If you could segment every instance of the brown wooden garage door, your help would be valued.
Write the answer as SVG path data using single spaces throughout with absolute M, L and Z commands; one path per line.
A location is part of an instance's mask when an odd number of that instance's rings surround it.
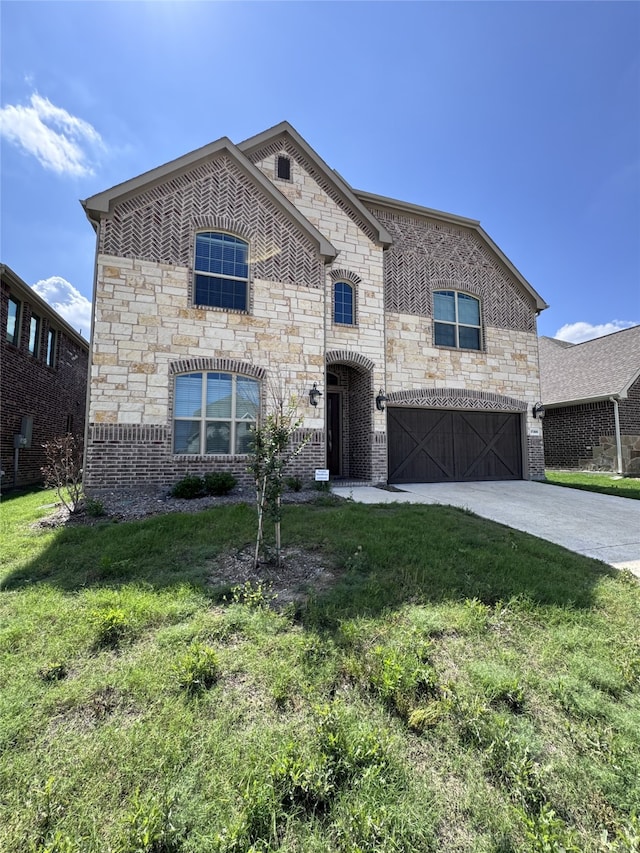
M 471 412 L 402 408 L 388 408 L 389 483 L 499 480 L 522 479 L 522 449 L 520 425 L 520 415 L 515 413 Z

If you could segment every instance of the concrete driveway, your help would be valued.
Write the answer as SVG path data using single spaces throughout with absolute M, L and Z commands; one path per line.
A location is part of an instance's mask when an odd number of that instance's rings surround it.
M 603 561 L 617 568 L 627 568 L 640 578 L 640 501 L 528 481 L 501 481 L 495 482 L 405 484 L 397 486 L 401 491 L 393 492 L 371 486 L 333 487 L 333 493 L 364 503 L 402 502 L 451 505 L 467 509 L 478 515 L 558 544 L 577 553 Z

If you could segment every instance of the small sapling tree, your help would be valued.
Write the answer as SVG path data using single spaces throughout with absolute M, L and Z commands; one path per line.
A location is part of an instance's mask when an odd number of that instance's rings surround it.
M 254 428 L 253 446 L 250 458 L 249 470 L 253 476 L 256 490 L 257 520 L 257 532 L 254 559 L 254 568 L 258 568 L 264 543 L 264 523 L 265 515 L 273 519 L 275 531 L 275 549 L 276 565 L 281 566 L 281 538 L 282 494 L 285 488 L 284 472 L 287 465 L 305 446 L 306 440 L 295 446 L 293 442 L 294 433 L 300 426 L 302 422 L 297 416 L 297 402 L 294 397 L 286 403 L 281 383 L 271 388 L 273 399 L 272 410 L 262 422 Z
M 47 486 L 55 488 L 59 499 L 71 514 L 75 513 L 78 509 L 83 496 L 82 476 L 83 450 L 82 440 L 70 433 L 68 433 L 44 444 L 45 464 L 41 469 Z

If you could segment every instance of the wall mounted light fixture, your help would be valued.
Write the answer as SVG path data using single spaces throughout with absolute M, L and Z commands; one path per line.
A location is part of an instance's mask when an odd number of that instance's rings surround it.
M 379 392 L 375 399 L 376 407 L 377 411 L 384 411 L 387 398 L 382 387 Z
M 319 398 L 322 396 L 322 392 L 319 391 L 317 387 L 317 383 L 314 382 L 312 387 L 309 393 L 309 402 L 313 407 L 317 407 Z
M 545 408 L 541 402 L 536 402 L 533 407 L 532 410 L 533 417 L 542 420 L 545 416 Z

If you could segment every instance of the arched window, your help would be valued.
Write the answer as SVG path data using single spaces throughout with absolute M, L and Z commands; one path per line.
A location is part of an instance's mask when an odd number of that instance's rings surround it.
M 230 234 L 206 231 L 195 234 L 194 291 L 194 304 L 246 311 L 248 304 L 248 243 Z
M 353 285 L 343 281 L 339 281 L 334 283 L 334 323 L 354 325 L 354 300 Z
M 437 346 L 476 350 L 481 350 L 480 302 L 477 298 L 461 292 L 450 290 L 442 290 L 433 292 L 434 326 L 434 341 Z
M 251 429 L 257 423 L 260 400 L 260 384 L 257 380 L 241 375 L 218 372 L 196 372 L 177 375 L 175 379 L 174 430 L 174 454 L 245 454 L 250 452 L 252 436 Z

